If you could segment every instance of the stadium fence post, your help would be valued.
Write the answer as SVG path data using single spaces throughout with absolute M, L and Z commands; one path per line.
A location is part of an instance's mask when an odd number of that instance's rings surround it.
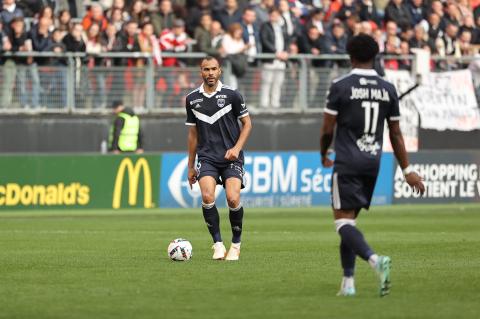
M 154 108 L 155 104 L 155 64 L 152 57 L 151 56 L 147 58 L 147 68 L 145 74 L 146 94 L 145 103 L 145 107 L 147 111 L 151 111 Z
M 66 89 L 66 94 L 67 108 L 71 113 L 75 108 L 75 66 L 76 68 L 75 61 L 75 60 L 70 54 L 67 59 L 67 64 L 66 69 L 67 67 Z
M 307 102 L 307 97 L 308 91 L 307 86 L 308 76 L 307 78 L 308 70 L 307 61 L 305 57 L 303 57 L 299 59 L 300 70 L 299 75 L 299 105 L 301 110 L 305 111 L 308 107 Z

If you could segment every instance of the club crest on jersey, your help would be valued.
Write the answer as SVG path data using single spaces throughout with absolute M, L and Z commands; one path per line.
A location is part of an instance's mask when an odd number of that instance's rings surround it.
M 220 98 L 218 99 L 217 100 L 217 106 L 221 108 L 225 106 L 225 99 L 221 98 Z

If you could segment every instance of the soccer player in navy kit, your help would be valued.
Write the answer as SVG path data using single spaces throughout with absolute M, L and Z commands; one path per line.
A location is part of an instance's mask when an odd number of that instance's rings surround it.
M 402 169 L 407 182 L 415 192 L 423 193 L 425 189 L 421 178 L 409 165 L 408 158 L 399 124 L 400 117 L 398 99 L 394 86 L 380 77 L 373 68 L 374 59 L 379 50 L 376 40 L 367 35 L 359 35 L 352 38 L 347 45 L 347 49 L 353 69 L 350 73 L 334 81 L 330 88 L 325 109 L 320 143 L 321 149 L 321 160 L 324 167 L 334 167 L 332 181 L 332 203 L 336 229 L 341 238 L 340 249 L 340 257 L 344 275 L 338 295 L 349 296 L 355 295 L 354 277 L 355 260 L 357 255 L 369 263 L 380 277 L 379 296 L 388 295 L 390 287 L 390 271 L 391 261 L 390 257 L 377 255 L 369 246 L 361 233 L 356 227 L 356 220 L 361 208 L 369 208 L 379 169 L 382 150 L 384 124 L 386 119 L 389 129 L 389 137 L 397 160 Z M 333 140 L 335 126 L 336 126 L 335 149 L 335 162 L 328 157 L 328 150 Z
M 219 81 L 221 70 L 218 60 L 212 57 L 206 57 L 201 62 L 201 74 L 203 81 L 201 86 L 187 95 L 186 100 L 186 106 L 187 116 L 186 125 L 190 127 L 188 134 L 188 179 L 191 187 L 198 180 L 202 195 L 202 208 L 205 221 L 214 243 L 213 248 L 214 252 L 213 259 L 218 260 L 226 259 L 232 261 L 239 260 L 243 217 L 244 212 L 240 200 L 240 191 L 243 186 L 244 168 L 243 170 L 244 158 L 242 149 L 250 133 L 252 126 L 248 111 L 242 96 L 239 92 L 223 84 Z M 215 189 L 217 184 L 222 184 L 225 189 L 229 210 L 229 216 L 232 232 L 232 243 L 227 255 L 226 249 L 222 241 L 219 216 L 215 203 Z M 198 154 L 198 159 L 195 167 L 195 158 Z

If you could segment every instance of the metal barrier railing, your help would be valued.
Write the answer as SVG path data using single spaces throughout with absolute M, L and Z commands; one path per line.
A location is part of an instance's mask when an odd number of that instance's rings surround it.
M 44 112 L 65 113 L 101 113 L 110 112 L 109 105 L 116 100 L 123 100 L 126 105 L 134 107 L 138 113 L 184 113 L 184 96 L 201 84 L 198 66 L 199 60 L 207 55 L 203 53 L 162 53 L 162 58 L 176 58 L 182 67 L 168 67 L 156 66 L 151 54 L 138 52 L 132 53 L 111 52 L 92 56 L 82 53 L 24 52 L 4 53 L 2 57 L 4 63 L 0 68 L 0 113 L 40 113 Z M 235 77 L 232 64 L 225 58 L 223 62 L 223 82 L 240 90 L 253 113 L 310 112 L 319 112 L 323 109 L 329 85 L 333 79 L 349 71 L 348 55 L 291 55 L 285 65 L 281 63 L 271 63 L 274 54 L 258 54 L 255 58 L 255 63 L 250 63 L 247 72 L 241 77 Z M 142 67 L 133 67 L 121 65 L 123 59 L 141 59 L 145 62 Z M 413 60 L 414 56 L 381 56 L 383 60 Z M 450 63 L 451 58 L 432 57 L 435 63 Z M 99 66 L 90 66 L 91 59 L 109 61 Z M 38 63 L 26 64 L 26 57 L 36 58 Z M 467 60 L 454 60 L 463 67 Z M 44 63 L 39 63 L 38 58 L 42 58 Z M 475 57 L 469 57 L 467 61 L 472 61 Z

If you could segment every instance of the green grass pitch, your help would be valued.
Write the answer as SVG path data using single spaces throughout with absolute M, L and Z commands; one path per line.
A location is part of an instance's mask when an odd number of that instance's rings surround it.
M 366 263 L 357 258 L 356 278 L 357 296 L 352 298 L 336 297 L 341 277 L 338 254 L 339 239 L 335 233 L 329 208 L 289 209 L 246 209 L 241 260 L 236 263 L 211 260 L 211 243 L 200 210 L 163 210 L 0 212 L 0 318 L 370 318 L 480 318 L 480 205 L 406 206 L 374 207 L 367 213 L 362 212 L 358 225 L 376 252 L 390 254 L 393 262 L 391 294 L 384 298 L 378 298 L 376 277 Z M 192 241 L 194 256 L 189 262 L 172 262 L 167 258 L 166 249 L 169 241 L 182 236 Z M 221 209 L 223 235 L 228 249 L 230 234 L 226 210 Z

